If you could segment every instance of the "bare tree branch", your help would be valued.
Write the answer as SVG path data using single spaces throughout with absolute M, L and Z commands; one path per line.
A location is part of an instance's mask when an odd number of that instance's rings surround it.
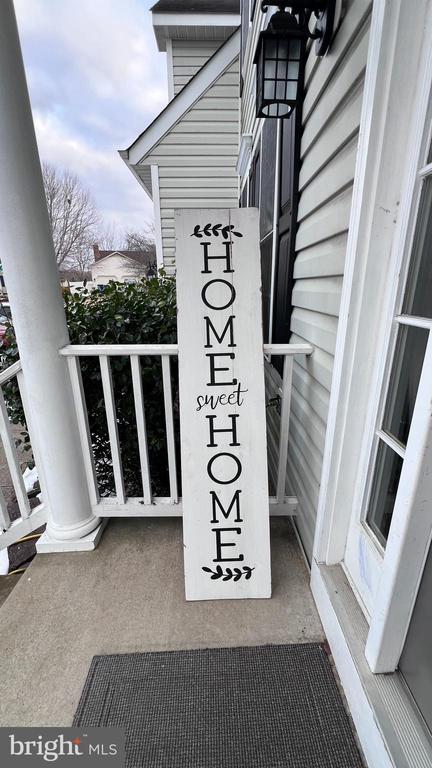
M 147 222 L 141 231 L 126 230 L 124 236 L 125 243 L 124 248 L 127 250 L 141 251 L 147 253 L 155 250 L 155 241 L 154 224 Z
M 57 264 L 65 269 L 80 264 L 85 258 L 84 254 L 88 251 L 90 256 L 90 247 L 94 237 L 94 233 L 100 222 L 100 218 L 90 194 L 82 184 L 78 177 L 68 171 L 61 171 L 51 164 L 44 163 L 42 167 L 48 211 L 52 232 Z

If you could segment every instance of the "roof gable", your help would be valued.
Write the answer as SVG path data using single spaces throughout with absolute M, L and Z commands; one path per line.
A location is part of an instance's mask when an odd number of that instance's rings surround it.
M 240 38 L 240 30 L 236 30 L 230 37 L 170 102 L 167 106 L 127 150 L 120 151 L 120 155 L 133 172 L 133 166 L 143 161 L 146 157 L 173 127 L 191 108 L 196 102 L 216 81 L 239 54 Z

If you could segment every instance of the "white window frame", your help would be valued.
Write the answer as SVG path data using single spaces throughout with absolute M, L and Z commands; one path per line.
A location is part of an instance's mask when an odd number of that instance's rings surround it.
M 403 0 L 374 0 L 360 133 L 340 316 L 314 548 L 314 560 L 330 565 L 343 562 L 359 462 L 365 459 L 368 441 L 375 427 L 396 299 L 403 247 L 407 239 L 409 218 L 419 166 L 432 70 L 430 47 L 424 44 L 416 48 L 417 41 L 431 39 L 431 0 L 418 0 L 415 11 Z M 396 585 L 406 578 L 401 562 L 403 546 L 409 543 L 408 531 L 404 530 L 398 559 L 389 541 L 382 571 L 383 584 L 374 583 L 369 608 L 371 623 L 370 639 L 367 646 L 367 657 L 373 671 L 389 672 L 394 670 L 398 662 L 419 581 L 418 573 L 413 577 L 417 587 L 408 588 L 395 614 L 392 607 Z M 416 552 L 417 571 L 422 571 L 421 547 L 425 550 L 426 537 Z M 371 344 L 383 352 L 379 361 L 371 352 Z M 380 577 L 378 562 L 383 559 L 377 549 L 376 580 Z M 386 619 L 379 625 L 379 614 L 385 606 Z M 388 644 L 390 625 L 396 642 Z M 374 408 L 370 407 L 371 392 L 374 398 Z M 428 361 L 432 352 L 429 345 L 427 353 Z M 395 200 L 395 189 L 401 192 Z
M 430 513 L 432 498 L 432 408 L 431 403 L 432 381 L 432 319 L 400 315 L 394 321 L 394 338 L 398 328 L 410 326 L 424 328 L 429 334 L 408 440 L 403 457 L 404 461 L 384 557 L 379 589 L 376 599 L 365 651 L 368 662 L 374 672 L 388 672 L 396 669 L 405 641 L 432 538 L 432 517 Z M 413 243 L 423 180 L 432 178 L 432 166 L 424 164 L 416 173 L 412 191 L 411 206 L 407 200 L 407 214 L 404 234 L 406 262 L 404 266 L 404 279 L 400 281 L 398 304 L 402 301 Z M 426 110 L 429 129 L 423 139 L 422 153 L 424 158 L 430 146 L 432 107 Z M 432 91 L 432 51 L 429 63 L 429 89 L 427 97 L 428 104 Z

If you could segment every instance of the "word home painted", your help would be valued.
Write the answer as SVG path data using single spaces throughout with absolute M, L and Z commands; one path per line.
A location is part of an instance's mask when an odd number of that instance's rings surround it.
M 267 465 L 259 242 L 257 208 L 218 210 L 176 210 L 176 248 L 183 517 L 186 599 L 270 598 L 271 590 Z

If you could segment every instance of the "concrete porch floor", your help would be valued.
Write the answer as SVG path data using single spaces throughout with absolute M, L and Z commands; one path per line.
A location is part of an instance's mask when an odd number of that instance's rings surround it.
M 96 551 L 88 553 L 38 555 L 0 609 L 0 678 L 2 682 L 0 701 L 0 726 L 67 726 L 71 723 L 93 655 L 124 652 L 324 641 L 324 635 L 309 587 L 309 576 L 289 520 L 281 518 L 272 519 L 272 561 L 273 597 L 269 600 L 186 602 L 184 598 L 181 519 L 111 519 Z

